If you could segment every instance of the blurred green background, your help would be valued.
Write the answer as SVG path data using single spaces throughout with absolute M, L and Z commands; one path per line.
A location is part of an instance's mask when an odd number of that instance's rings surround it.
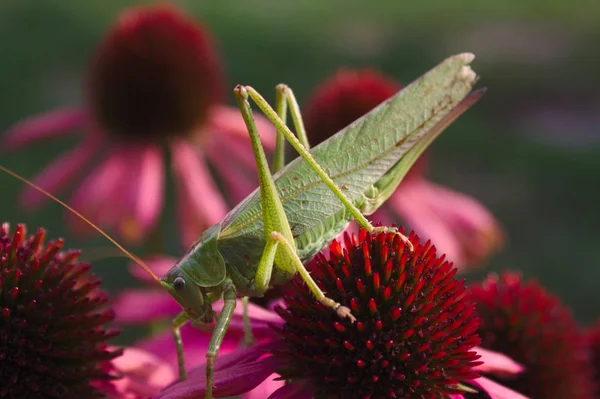
M 600 213 L 600 67 L 600 2 L 588 0 L 564 2 L 540 0 L 526 1 L 469 0 L 446 2 L 423 0 L 412 2 L 386 1 L 228 1 L 210 2 L 197 0 L 176 2 L 211 28 L 225 61 L 229 88 L 238 83 L 250 84 L 268 95 L 279 82 L 290 84 L 302 104 L 311 89 L 341 66 L 378 68 L 406 84 L 450 54 L 467 51 L 477 54 L 473 67 L 482 77 L 480 84 L 490 89 L 482 101 L 445 132 L 432 148 L 431 179 L 477 198 L 490 208 L 508 232 L 508 245 L 484 267 L 467 278 L 480 278 L 487 270 L 516 269 L 537 279 L 571 306 L 580 322 L 588 323 L 600 316 L 600 250 Z M 24 117 L 52 109 L 82 103 L 81 82 L 91 53 L 118 12 L 127 6 L 143 3 L 112 0 L 75 1 L 59 0 L 1 0 L 0 5 L 0 132 Z M 109 245 L 100 238 L 83 241 L 69 236 L 63 224 L 63 212 L 56 203 L 30 215 L 16 208 L 16 196 L 21 184 L 8 176 L 0 174 L 0 220 L 46 226 L 51 236 L 66 235 L 69 246 L 88 248 L 93 257 Z M 1 163 L 26 176 L 30 177 L 76 140 L 66 139 L 32 147 L 29 151 L 0 155 Z M 96 271 L 105 278 L 105 287 L 112 291 L 134 283 L 127 275 L 124 259 L 97 261 Z

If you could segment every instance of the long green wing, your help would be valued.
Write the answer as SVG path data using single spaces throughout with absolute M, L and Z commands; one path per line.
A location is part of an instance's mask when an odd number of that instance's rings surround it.
M 401 160 L 404 175 L 421 152 L 441 131 L 435 128 L 440 124 L 447 126 L 446 118 L 471 90 L 477 79 L 475 74 L 468 65 L 474 58 L 473 54 L 463 53 L 447 59 L 372 111 L 311 150 L 315 159 L 349 198 L 359 206 L 366 202 L 365 193 Z M 289 222 L 295 238 L 311 232 L 312 241 L 322 239 L 318 235 L 334 236 L 343 228 L 348 217 L 344 212 L 343 205 L 301 158 L 297 158 L 274 176 L 275 184 L 280 195 Z M 263 235 L 259 194 L 257 189 L 225 217 L 218 241 L 222 242 L 233 238 L 248 235 Z

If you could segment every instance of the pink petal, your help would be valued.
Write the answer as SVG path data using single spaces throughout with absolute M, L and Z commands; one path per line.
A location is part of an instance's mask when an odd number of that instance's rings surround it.
M 62 136 L 75 129 L 82 128 L 87 122 L 88 118 L 86 112 L 80 109 L 67 108 L 53 111 L 33 117 L 27 119 L 17 124 L 7 131 L 1 141 L 3 150 L 16 150 L 36 141 L 43 139 L 48 139 Z
M 216 186 L 205 164 L 193 146 L 182 140 L 177 140 L 172 143 L 173 170 L 176 178 L 178 201 L 178 216 L 182 240 L 186 246 L 191 245 L 202 231 L 220 221 L 227 212 L 227 207 Z
M 258 177 L 253 157 L 252 164 L 246 165 L 235 154 L 227 157 L 223 156 L 223 152 L 215 149 L 209 149 L 206 155 L 209 160 L 215 169 L 220 178 L 223 182 L 228 194 L 228 197 L 232 203 L 239 203 L 255 189 L 258 187 Z
M 181 312 L 181 307 L 166 291 L 158 289 L 150 290 L 139 290 L 129 289 L 120 292 L 114 300 L 113 307 L 116 313 L 115 322 L 127 324 L 146 324 L 158 320 L 171 319 Z
M 469 382 L 471 384 L 475 386 L 475 389 L 481 389 L 485 391 L 492 399 L 528 399 L 528 397 L 516 392 L 497 383 L 484 377 L 481 377 L 477 379 Z
M 481 365 L 476 367 L 476 369 L 483 373 L 489 373 L 505 375 L 510 375 L 517 374 L 523 371 L 524 367 L 507 356 L 497 352 L 487 350 L 480 347 L 474 348 L 481 357 L 480 361 L 485 362 Z
M 313 397 L 315 390 L 315 388 L 305 381 L 300 381 L 296 382 L 290 383 L 283 386 L 271 394 L 267 399 L 304 399 Z
M 502 243 L 503 234 L 498 224 L 490 213 L 475 199 L 429 182 L 420 178 L 414 178 L 403 182 L 389 200 L 391 206 L 423 239 L 431 239 L 435 246 L 460 268 L 481 263 L 489 254 L 499 248 Z
M 279 380 L 275 380 L 278 376 L 277 374 L 273 374 L 272 376 L 268 378 L 255 388 L 249 392 L 245 393 L 242 397 L 245 399 L 262 399 L 267 398 L 274 392 L 285 385 L 285 381 Z
M 161 210 L 164 196 L 163 192 L 164 182 L 164 173 L 161 147 L 152 145 L 140 149 L 141 155 L 139 163 L 140 173 L 132 179 L 130 183 L 133 188 L 135 186 L 137 198 L 134 205 L 134 216 L 140 230 L 145 231 L 151 228 L 156 222 Z
M 72 207 L 81 213 L 93 222 L 101 227 L 106 227 L 110 225 L 108 220 L 103 220 L 100 216 L 101 213 L 117 212 L 122 213 L 119 208 L 123 208 L 125 199 L 123 195 L 113 195 L 118 187 L 119 181 L 126 172 L 126 162 L 121 151 L 112 150 L 105 159 L 99 166 L 95 168 L 79 187 L 75 190 L 71 200 Z M 71 228 L 80 234 L 88 233 L 94 231 L 76 216 L 68 213 L 67 218 Z
M 120 392 L 119 398 L 132 398 L 130 399 L 152 397 L 159 394 L 160 390 L 177 379 L 175 370 L 150 353 L 134 348 L 127 348 L 121 356 L 112 361 L 114 368 L 124 377 L 113 382 L 117 392 Z
M 166 274 L 176 263 L 177 259 L 169 257 L 152 257 L 154 258 L 144 259 L 144 262 L 150 269 L 154 274 L 160 277 Z M 131 274 L 139 280 L 145 282 L 152 284 L 156 284 L 155 283 L 154 279 L 147 274 L 139 265 L 133 263 L 129 265 L 129 270 Z
M 214 132 L 214 137 L 221 138 L 228 140 L 237 138 L 246 140 L 249 145 L 249 135 L 244 121 L 238 108 L 221 105 L 213 107 L 212 111 L 209 117 L 208 128 Z M 275 129 L 271 122 L 265 117 L 258 113 L 254 113 L 254 120 L 262 141 L 265 148 L 269 149 L 273 149 L 275 145 Z
M 196 328 L 190 324 L 186 324 L 181 330 L 184 350 L 184 356 L 186 369 L 197 366 L 205 362 L 205 357 L 212 331 L 203 331 Z M 148 338 L 136 343 L 136 347 L 140 348 L 156 355 L 171 366 L 176 368 L 178 364 L 177 354 L 171 330 L 168 329 L 156 336 Z M 241 335 L 227 333 L 220 349 L 220 354 L 225 355 L 234 351 L 240 348 Z
M 268 377 L 285 364 L 282 360 L 272 356 L 260 359 L 266 352 L 277 348 L 282 344 L 278 341 L 260 345 L 256 345 L 248 349 L 236 351 L 217 359 L 215 366 L 213 395 L 218 398 L 242 394 L 255 388 Z M 206 378 L 204 364 L 194 369 L 189 373 L 188 380 L 171 385 L 160 394 L 157 399 L 180 399 L 203 398 L 205 393 Z
M 79 145 L 70 151 L 60 156 L 49 165 L 46 169 L 33 179 L 33 183 L 50 193 L 56 195 L 69 183 L 81 174 L 85 165 L 91 158 L 97 150 L 99 143 L 97 139 L 89 138 Z M 20 203 L 23 208 L 32 210 L 38 207 L 50 199 L 47 196 L 34 188 L 27 186 L 22 192 L 20 198 Z
M 193 367 L 204 362 L 205 357 L 212 331 L 199 329 L 187 324 L 181 331 L 185 350 L 186 368 Z M 249 314 L 254 338 L 257 342 L 261 343 L 273 340 L 276 334 L 268 324 L 282 324 L 282 320 L 274 312 L 270 312 L 253 304 L 249 304 Z M 167 330 L 160 334 L 140 342 L 137 346 L 157 355 L 174 366 L 177 367 L 177 355 L 171 331 Z M 220 349 L 220 356 L 239 349 L 243 346 L 244 335 L 242 303 L 239 301 Z M 219 314 L 223 301 L 219 301 L 212 307 Z M 115 306 L 118 320 L 120 318 L 119 306 Z M 172 298 L 171 302 L 176 303 Z

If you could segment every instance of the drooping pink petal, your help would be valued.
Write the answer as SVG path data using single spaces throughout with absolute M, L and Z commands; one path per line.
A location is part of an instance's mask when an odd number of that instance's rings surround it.
M 484 259 L 501 246 L 503 235 L 500 227 L 491 214 L 478 202 L 472 198 L 437 185 L 420 178 L 412 178 L 402 183 L 389 200 L 390 205 L 398 215 L 425 239 L 431 239 L 439 250 L 447 255 L 459 269 L 481 263 Z
M 203 330 L 195 327 L 188 323 L 181 330 L 183 343 L 185 348 L 184 353 L 186 368 L 194 367 L 205 362 L 205 356 L 212 333 L 212 330 Z M 256 342 L 261 343 L 271 340 L 276 336 L 269 324 L 279 325 L 283 322 L 274 312 L 270 312 L 254 304 L 249 304 L 249 314 L 253 335 Z M 167 330 L 157 335 L 147 338 L 136 344 L 141 348 L 155 354 L 173 366 L 177 368 L 177 355 L 171 331 Z M 220 349 L 220 356 L 242 348 L 244 339 L 243 312 L 241 301 L 239 300 L 227 332 Z M 223 302 L 219 301 L 212 306 L 216 312 L 220 314 Z M 120 319 L 119 306 L 114 306 L 117 313 L 117 319 Z M 169 298 L 171 302 L 175 303 L 174 299 Z M 177 312 L 181 311 L 180 307 Z
M 213 107 L 209 116 L 208 127 L 217 134 L 214 135 L 217 139 L 222 140 L 226 143 L 228 140 L 237 138 L 244 140 L 249 144 L 249 135 L 244 121 L 238 108 L 224 105 L 219 105 Z M 273 149 L 275 145 L 275 128 L 268 119 L 258 113 L 254 113 L 254 120 L 261 138 L 264 147 L 268 149 Z
M 220 221 L 227 212 L 227 207 L 214 182 L 203 160 L 193 146 L 182 140 L 177 140 L 172 143 L 172 154 L 173 160 L 172 165 L 177 187 L 178 207 L 177 211 L 182 240 L 185 246 L 191 245 L 197 238 L 202 231 Z
M 476 369 L 483 373 L 489 373 L 506 376 L 521 373 L 524 369 L 524 367 L 507 356 L 503 354 L 496 352 L 484 349 L 480 347 L 476 347 L 475 350 L 481 357 L 481 359 L 484 363 L 476 367 Z
M 155 257 L 144 259 L 144 262 L 150 269 L 154 274 L 160 277 L 166 274 L 176 263 L 177 259 L 175 258 L 164 256 Z M 129 265 L 129 270 L 132 275 L 139 280 L 145 282 L 152 284 L 156 284 L 155 283 L 154 279 L 147 274 L 139 265 L 133 263 Z
M 255 388 L 278 369 L 284 365 L 284 361 L 273 356 L 264 357 L 266 353 L 281 347 L 281 341 L 275 341 L 257 345 L 244 350 L 239 350 L 217 358 L 215 365 L 213 395 L 218 398 L 242 394 Z M 189 372 L 188 380 L 168 386 L 156 399 L 181 399 L 204 398 L 206 381 L 205 365 L 200 365 Z
M 113 150 L 108 154 L 106 159 L 90 173 L 84 181 L 74 192 L 70 202 L 74 209 L 80 212 L 93 222 L 101 227 L 105 228 L 110 226 L 109 220 L 102 217 L 113 215 L 116 213 L 123 214 L 122 208 L 130 201 L 125 197 L 125 193 L 121 193 L 113 196 L 119 184 L 119 180 L 126 174 L 127 163 L 121 151 Z M 71 213 L 67 213 L 67 220 L 71 228 L 80 234 L 88 234 L 93 230 L 79 218 Z
M 99 143 L 97 139 L 90 137 L 74 148 L 58 157 L 37 176 L 33 179 L 33 183 L 52 194 L 56 195 L 67 185 L 81 174 L 86 164 L 97 150 Z M 26 186 L 21 193 L 19 202 L 23 208 L 31 210 L 37 208 L 49 200 L 47 196 L 30 186 Z
M 258 187 L 258 176 L 256 170 L 255 164 L 246 164 L 239 158 L 232 154 L 225 156 L 223 152 L 215 149 L 209 149 L 206 154 L 207 157 L 215 169 L 225 187 L 230 203 L 237 204 Z M 252 162 L 255 162 L 253 157 Z M 229 154 L 229 150 L 226 152 Z
M 177 375 L 174 369 L 152 354 L 142 350 L 134 348 L 126 348 L 122 356 L 115 359 L 112 363 L 115 368 L 123 377 L 112 382 L 114 386 L 116 393 L 113 397 L 121 399 L 139 399 L 153 397 L 159 394 L 160 390 L 177 379 Z
M 272 393 L 267 399 L 301 399 L 310 398 L 314 396 L 315 388 L 307 381 L 299 381 L 284 385 Z
M 475 380 L 468 382 L 471 384 L 478 390 L 483 390 L 493 399 L 528 399 L 528 397 L 516 392 L 497 383 L 491 380 L 484 377 L 482 377 Z
M 155 145 L 149 145 L 144 148 L 139 149 L 140 153 L 139 168 L 140 173 L 136 176 L 132 176 L 131 185 L 136 191 L 133 212 L 137 232 L 140 237 L 155 224 L 160 214 L 163 202 L 164 196 L 163 190 L 164 186 L 164 180 L 163 159 L 160 146 Z
M 70 133 L 75 129 L 81 128 L 87 123 L 88 117 L 86 113 L 83 109 L 75 108 L 65 108 L 46 113 L 26 119 L 14 126 L 6 132 L 0 142 L 2 150 L 16 150 L 36 141 L 58 137 Z
M 172 319 L 181 311 L 181 307 L 166 291 L 159 289 L 137 290 L 129 289 L 120 292 L 115 299 L 113 305 L 116 315 L 115 322 L 126 324 L 146 324 L 158 320 Z
M 270 397 L 271 394 L 279 389 L 285 385 L 285 381 L 279 380 L 275 380 L 278 376 L 277 374 L 273 374 L 255 388 L 249 392 L 245 393 L 242 397 L 244 399 L 262 399 Z M 289 396 L 288 399 L 292 399 Z M 309 397 L 308 395 L 304 397 Z

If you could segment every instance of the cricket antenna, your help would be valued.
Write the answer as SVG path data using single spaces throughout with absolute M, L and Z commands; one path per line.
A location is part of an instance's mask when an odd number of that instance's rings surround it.
M 128 251 L 100 228 L 77 211 L 50 193 L 25 178 L 1 165 L 0 164 L 0 169 L 10 175 L 23 182 L 47 196 L 58 203 L 77 216 L 102 235 L 112 243 L 128 257 L 145 270 L 159 285 L 161 281 L 142 260 Z

